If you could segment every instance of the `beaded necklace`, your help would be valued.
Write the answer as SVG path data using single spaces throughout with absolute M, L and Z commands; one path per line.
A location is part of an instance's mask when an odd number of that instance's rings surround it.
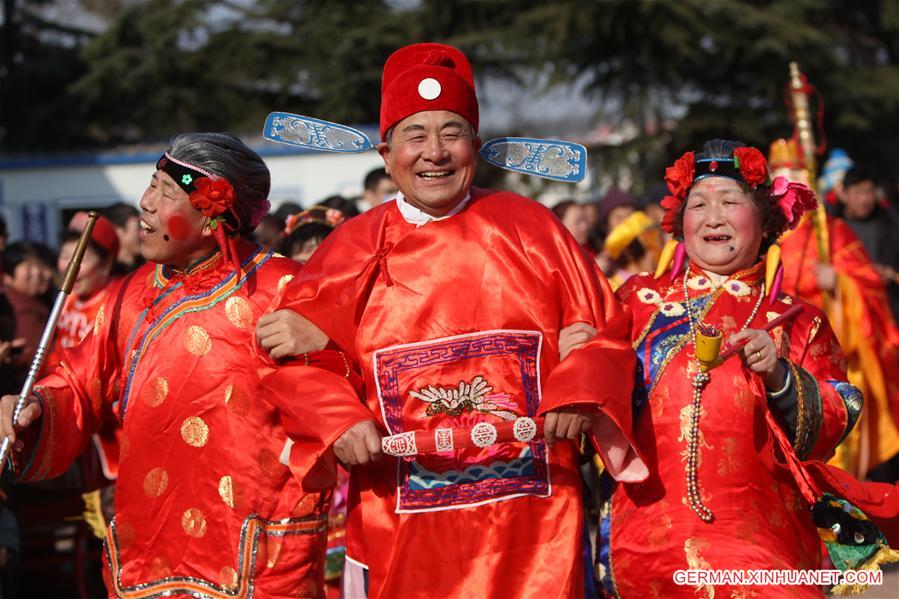
M 699 490 L 697 469 L 699 434 L 699 424 L 702 390 L 711 381 L 710 373 L 699 367 L 692 380 L 693 396 L 688 446 L 688 458 L 686 474 L 687 491 L 688 501 L 691 508 L 703 521 L 709 523 L 713 521 L 714 516 L 710 509 L 703 504 Z M 697 346 L 696 337 L 696 326 L 687 286 L 689 267 L 684 270 L 683 283 L 683 290 L 695 355 Z M 746 329 L 755 317 L 765 296 L 765 285 L 763 281 L 757 302 L 740 331 Z

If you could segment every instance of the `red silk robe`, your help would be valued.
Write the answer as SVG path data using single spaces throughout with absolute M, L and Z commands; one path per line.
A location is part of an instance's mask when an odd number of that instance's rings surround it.
M 838 275 L 838 292 L 828 317 L 832 322 L 841 347 L 848 359 L 848 379 L 863 392 L 866 401 L 859 423 L 838 450 L 833 462 L 862 479 L 869 470 L 899 452 L 899 334 L 891 313 L 883 281 L 874 268 L 861 242 L 842 220 L 828 217 L 831 262 Z M 780 243 L 784 268 L 783 291 L 823 308 L 825 303 L 814 272 L 818 259 L 814 228 L 810 218 L 806 217 L 797 229 L 784 235 Z
M 82 300 L 73 294 L 66 299 L 54 335 L 52 349 L 45 362 L 42 375 L 49 374 L 60 361 L 65 349 L 75 347 L 92 331 L 98 314 L 106 302 L 108 290 L 115 281 L 110 281 L 107 285 L 99 289 L 89 298 Z M 92 438 L 93 443 L 100 461 L 103 476 L 110 481 L 116 480 L 118 470 L 118 457 L 121 430 L 115 425 L 114 420 L 110 420 L 102 426 Z
M 456 215 L 419 226 L 407 222 L 393 201 L 348 221 L 328 237 L 286 292 L 284 305 L 311 319 L 352 356 L 364 374 L 368 413 L 388 434 L 501 421 L 513 415 L 533 416 L 566 405 L 594 406 L 602 411 L 606 430 L 600 441 L 612 473 L 635 480 L 646 476 L 645 467 L 630 445 L 630 389 L 634 357 L 627 339 L 628 318 L 575 241 L 545 207 L 515 194 L 472 189 L 470 202 Z M 583 596 L 582 548 L 583 514 L 575 444 L 561 441 L 551 450 L 541 440 L 427 455 L 401 461 L 386 456 L 376 464 L 352 468 L 346 557 L 368 566 L 371 597 L 534 596 Z M 598 328 L 597 338 L 559 362 L 558 337 L 560 329 L 580 320 Z M 335 405 L 324 405 L 308 419 L 319 418 L 326 446 L 356 421 L 328 418 Z
M 91 332 L 80 346 L 66 352 L 60 365 L 35 388 L 43 406 L 36 446 L 21 471 L 21 480 L 45 479 L 61 473 L 84 449 L 90 436 L 106 418 L 116 417 L 123 427 L 115 516 L 107 531 L 105 575 L 110 597 L 194 596 L 207 598 L 320 596 L 323 592 L 323 564 L 329 493 L 303 493 L 284 456 L 288 437 L 301 436 L 297 407 L 306 392 L 318 397 L 340 388 L 352 395 L 346 362 L 333 351 L 306 357 L 310 365 L 321 364 L 336 372 L 293 364 L 273 370 L 256 353 L 255 324 L 298 270 L 298 264 L 246 243 L 240 246 L 242 270 L 239 276 L 216 253 L 180 275 L 149 263 L 112 287 Z M 269 377 L 291 380 L 291 394 L 267 393 Z
M 649 598 L 746 596 L 779 598 L 821 596 L 816 587 L 766 587 L 738 588 L 677 586 L 673 580 L 674 571 L 692 569 L 817 569 L 821 557 L 820 542 L 808 508 L 788 468 L 778 462 L 775 440 L 764 419 L 768 405 L 762 378 L 748 370 L 737 355 L 710 371 L 711 381 L 703 390 L 699 426 L 698 484 L 705 505 L 715 514 L 713 523 L 704 523 L 687 503 L 686 464 L 693 396 L 692 379 L 697 370 L 685 303 L 682 275 L 670 284 L 667 272 L 659 281 L 646 274 L 630 277 L 617 294 L 633 311 L 632 340 L 638 356 L 638 379 L 633 397 L 636 439 L 650 466 L 651 477 L 638 484 L 605 485 L 597 547 L 597 575 L 607 596 Z M 823 313 L 806 303 L 804 312 L 771 332 L 780 356 L 794 364 L 803 391 L 792 441 L 797 455 L 804 460 L 826 458 L 850 429 L 862 403 L 858 390 L 845 382 L 845 362 Z M 725 340 L 744 326 L 759 296 L 764 265 L 736 273 L 716 290 L 704 272 L 690 268 L 688 290 L 695 319 L 721 329 Z M 783 295 L 771 306 L 766 297 L 749 327 L 759 328 L 791 307 L 792 299 Z

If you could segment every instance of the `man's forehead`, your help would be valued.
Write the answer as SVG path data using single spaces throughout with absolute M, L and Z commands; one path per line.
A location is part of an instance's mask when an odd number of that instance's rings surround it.
M 439 129 L 449 126 L 458 126 L 465 127 L 470 125 L 465 118 L 458 114 L 450 111 L 440 110 L 433 111 L 422 111 L 409 116 L 402 120 L 395 128 L 400 131 L 435 127 Z

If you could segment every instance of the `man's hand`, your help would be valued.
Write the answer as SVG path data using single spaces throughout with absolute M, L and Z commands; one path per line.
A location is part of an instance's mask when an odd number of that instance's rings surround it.
M 282 309 L 263 316 L 258 321 L 256 331 L 257 339 L 263 349 L 267 350 L 273 359 L 296 356 L 324 349 L 329 340 L 328 336 L 310 321 L 292 310 Z
M 817 264 L 815 273 L 818 285 L 823 291 L 832 291 L 836 288 L 837 280 L 837 274 L 833 266 L 828 264 Z
M 340 436 L 333 445 L 334 453 L 341 462 L 348 466 L 357 465 L 364 465 L 380 459 L 381 453 L 381 435 L 374 421 L 366 420 L 357 423 Z
M 580 434 L 589 430 L 596 412 L 592 405 L 587 409 L 575 407 L 565 407 L 547 412 L 544 418 L 544 436 L 548 446 L 552 447 L 556 440 L 576 440 Z
M 15 430 L 20 430 L 25 428 L 40 417 L 42 413 L 41 406 L 37 398 L 33 395 L 28 397 L 18 419 L 15 428 L 13 427 L 12 418 L 15 406 L 18 400 L 18 395 L 4 395 L 0 401 L 0 434 L 4 438 L 9 438 L 11 442 L 15 442 Z
M 559 335 L 559 344 L 560 360 L 564 360 L 567 355 L 573 350 L 581 347 L 596 336 L 598 331 L 593 327 L 586 323 L 578 322 L 562 329 Z

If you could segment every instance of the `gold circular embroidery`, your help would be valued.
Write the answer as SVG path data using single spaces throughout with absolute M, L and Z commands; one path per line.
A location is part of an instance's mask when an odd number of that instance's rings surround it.
M 278 282 L 277 287 L 278 292 L 281 292 L 286 286 L 289 283 L 294 279 L 294 275 L 288 274 L 281 277 Z
M 189 445 L 196 447 L 204 447 L 208 441 L 209 429 L 205 422 L 199 417 L 190 417 L 184 420 L 181 427 L 181 434 L 184 441 Z
M 248 394 L 239 387 L 229 384 L 225 388 L 225 395 L 224 400 L 230 411 L 239 416 L 244 416 L 249 412 L 250 406 L 250 399 Z
M 218 490 L 220 496 L 227 506 L 234 508 L 233 485 L 233 478 L 229 475 L 225 475 L 220 480 Z
M 210 337 L 206 330 L 202 326 L 192 325 L 185 331 L 183 339 L 185 349 L 190 353 L 197 356 L 202 356 L 206 354 L 211 350 L 212 344 Z
M 235 591 L 238 585 L 238 575 L 234 568 L 225 565 L 220 571 L 219 578 L 220 576 L 220 583 L 227 591 Z
M 225 307 L 226 314 L 228 319 L 232 325 L 238 328 L 248 328 L 252 323 L 253 317 L 251 308 L 249 304 L 244 298 L 231 296 L 226 302 Z
M 257 456 L 257 463 L 260 470 L 263 474 L 272 478 L 278 478 L 287 472 L 287 468 L 279 462 L 279 456 L 269 449 L 262 449 Z
M 194 508 L 190 508 L 184 512 L 182 519 L 182 527 L 184 532 L 190 536 L 197 538 L 203 537 L 206 533 L 206 529 L 207 525 L 205 517 L 199 509 Z
M 118 516 L 115 520 L 116 537 L 118 542 L 118 548 L 123 551 L 129 549 L 134 543 L 136 536 L 135 528 L 130 522 L 124 521 L 120 522 Z
M 152 562 L 149 570 L 151 579 L 156 579 L 169 577 L 172 572 L 167 560 L 163 557 L 155 557 Z
M 143 488 L 144 492 L 148 497 L 153 498 L 159 497 L 166 489 L 169 481 L 167 471 L 162 468 L 155 468 L 146 473 L 143 483 Z
M 103 327 L 105 319 L 105 304 L 100 307 L 96 316 L 93 328 L 94 334 L 97 335 L 99 330 Z
M 150 407 L 156 407 L 162 404 L 165 400 L 169 392 L 169 388 L 168 381 L 162 377 L 158 377 L 148 385 L 142 388 L 142 394 L 144 402 Z
M 130 437 L 123 433 L 119 448 L 119 460 L 121 461 L 129 453 L 130 449 Z

